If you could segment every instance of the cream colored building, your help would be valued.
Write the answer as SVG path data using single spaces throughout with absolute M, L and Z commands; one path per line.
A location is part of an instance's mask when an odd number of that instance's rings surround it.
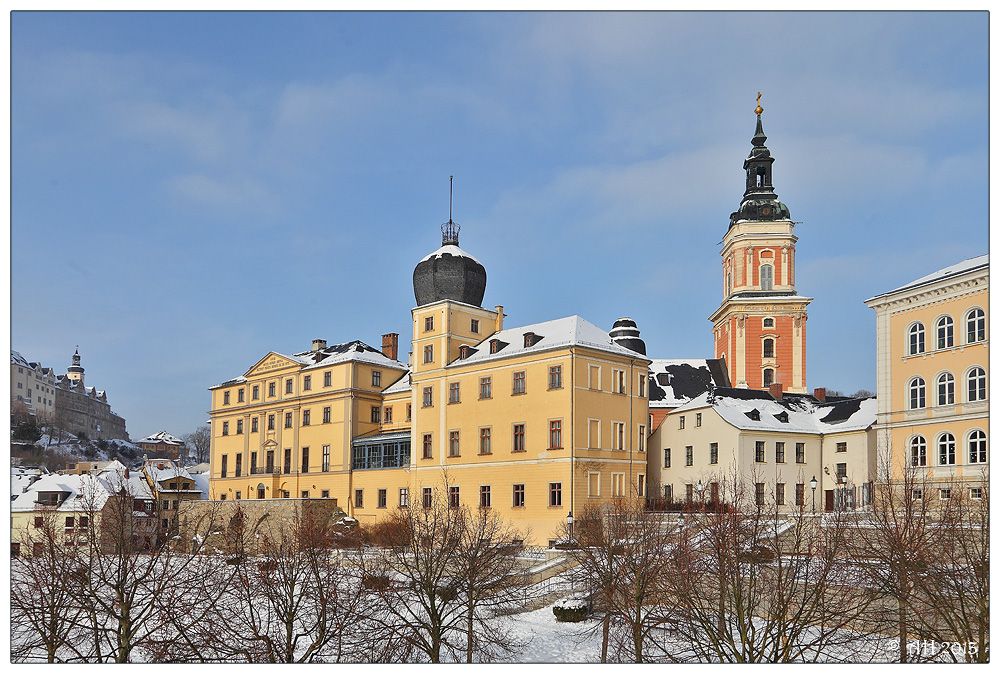
M 775 504 L 787 510 L 802 508 L 819 512 L 861 507 L 870 502 L 875 471 L 875 399 L 840 398 L 826 402 L 824 392 L 816 391 L 819 397 L 782 393 L 780 385 L 773 385 L 770 391 L 718 387 L 669 412 L 650 440 L 648 470 L 651 488 L 668 501 L 699 504 L 732 498 L 721 489 L 737 480 L 755 489 L 748 497 L 768 505 Z M 816 482 L 815 494 L 812 488 L 813 477 Z
M 898 479 L 908 464 L 928 479 L 963 479 L 977 484 L 988 471 L 989 408 L 988 403 L 989 341 L 989 263 L 988 254 L 961 262 L 865 301 L 876 312 L 877 340 L 878 445 L 880 469 L 891 466 L 891 477 Z M 890 474 L 883 469 L 881 480 Z

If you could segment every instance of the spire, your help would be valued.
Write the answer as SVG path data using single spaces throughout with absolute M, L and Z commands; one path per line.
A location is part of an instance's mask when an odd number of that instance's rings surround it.
M 757 117 L 755 133 L 751 141 L 752 149 L 744 164 L 746 175 L 746 188 L 739 209 L 731 215 L 730 228 L 741 220 L 762 221 L 791 220 L 787 206 L 778 200 L 772 184 L 772 166 L 774 159 L 766 145 L 767 138 L 763 130 L 761 116 L 764 108 L 760 105 L 761 92 L 757 94 L 757 105 L 754 111 Z
M 72 358 L 73 364 L 75 366 L 80 366 L 80 360 L 81 362 L 80 356 L 78 350 L 78 346 L 77 344 L 76 349 L 74 355 Z
M 450 176 L 449 214 L 449 221 L 441 225 L 442 237 L 442 245 L 458 245 L 458 236 L 461 228 L 459 224 L 453 222 L 452 216 L 453 198 L 453 176 Z

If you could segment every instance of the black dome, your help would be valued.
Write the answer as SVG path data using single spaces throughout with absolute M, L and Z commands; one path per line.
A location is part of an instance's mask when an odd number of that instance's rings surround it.
M 413 286 L 417 307 L 447 299 L 481 307 L 485 291 L 487 274 L 484 266 L 476 259 L 458 247 L 457 242 L 448 242 L 439 249 L 419 262 L 413 272 Z
M 640 337 L 640 333 L 633 319 L 626 317 L 622 317 L 615 321 L 614 325 L 609 334 L 613 342 L 623 347 L 646 356 L 646 346 L 644 342 Z

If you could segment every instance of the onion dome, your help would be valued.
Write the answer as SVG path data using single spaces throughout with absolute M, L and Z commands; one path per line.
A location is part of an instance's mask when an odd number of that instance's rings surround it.
M 450 216 L 448 222 L 441 225 L 442 237 L 442 247 L 423 258 L 417 265 L 413 273 L 413 287 L 417 307 L 447 299 L 475 306 L 482 306 L 486 283 L 486 269 L 477 259 L 460 248 L 458 238 L 460 227 Z
M 646 346 L 644 342 L 640 337 L 640 332 L 637 327 L 635 321 L 627 317 L 622 317 L 615 321 L 612 329 L 609 334 L 613 342 L 623 347 L 646 356 Z
M 760 94 L 758 93 L 756 112 L 757 118 L 756 132 L 751 142 L 753 147 L 744 164 L 746 175 L 746 188 L 739 209 L 731 215 L 730 227 L 741 221 L 757 221 L 770 222 L 790 219 L 789 208 L 778 199 L 772 184 L 772 165 L 774 160 L 765 144 L 767 138 L 762 129 L 761 115 L 764 109 L 760 106 Z

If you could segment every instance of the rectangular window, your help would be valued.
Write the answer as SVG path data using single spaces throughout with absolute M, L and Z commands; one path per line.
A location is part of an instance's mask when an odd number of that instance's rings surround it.
M 685 466 L 693 466 L 693 446 L 685 446 Z
M 381 372 L 377 370 L 373 370 L 371 374 L 372 380 L 372 387 L 381 387 Z
M 363 489 L 355 489 L 355 508 L 363 508 Z
M 939 499 L 946 500 L 950 499 L 950 495 L 951 489 L 949 488 L 940 488 L 939 491 Z
M 381 419 L 381 406 L 372 406 L 370 412 L 371 423 L 380 423 Z
M 765 441 L 755 441 L 755 461 L 759 463 L 766 462 L 765 449 Z
M 480 485 L 480 494 L 479 507 L 484 509 L 491 507 L 491 487 L 488 485 Z
M 638 449 L 639 452 L 645 452 L 645 425 L 640 424 L 637 429 Z
M 432 434 L 423 434 L 422 447 L 422 459 L 428 459 L 432 458 Z
M 970 489 L 970 498 L 974 500 L 982 500 L 982 487 L 974 487 Z
M 227 477 L 228 469 L 228 455 L 221 455 L 221 473 L 220 477 L 224 478 Z
M 638 377 L 638 397 L 646 397 L 646 391 L 645 387 L 646 383 L 646 376 L 641 374 Z
M 513 373 L 513 385 L 512 394 L 523 394 L 526 390 L 525 371 L 522 371 Z
M 383 414 L 384 424 L 392 424 L 392 407 L 388 406 L 384 408 Z
M 405 487 L 403 488 L 399 488 L 399 508 L 409 508 L 409 489 Z
M 685 427 L 685 417 L 686 416 L 682 415 L 679 418 L 679 430 L 683 430 Z
M 775 494 L 776 504 L 780 506 L 785 504 L 785 494 L 784 496 L 785 484 L 783 483 L 776 483 L 776 489 Z
M 268 396 L 271 397 L 275 397 L 276 393 L 276 382 L 269 382 L 268 387 Z
M 301 498 L 304 499 L 308 499 L 309 497 L 309 493 L 311 493 L 307 490 L 302 490 L 301 493 Z M 239 498 L 239 496 L 236 497 Z
M 236 423 L 236 434 L 243 434 L 244 428 L 244 420 L 242 419 L 238 419 Z
M 459 486 L 454 486 L 449 486 L 449 508 L 456 509 L 460 507 L 460 490 Z
M 549 428 L 550 436 L 549 438 L 550 442 L 549 449 L 558 449 L 562 448 L 562 420 L 552 420 L 549 422 L 550 430 Z
M 225 405 L 229 405 L 230 403 L 230 391 L 225 391 L 223 395 L 224 398 L 223 403 Z
M 637 496 L 645 499 L 646 493 L 646 488 L 645 475 L 641 473 L 637 475 Z
M 429 407 L 433 406 L 433 389 L 430 385 L 423 388 L 422 395 L 422 407 Z
M 492 398 L 492 390 L 491 377 L 487 376 L 488 377 L 480 377 L 480 390 L 479 395 L 480 399 L 487 399 Z
M 332 372 L 327 370 L 324 374 L 324 387 L 330 387 L 332 384 Z
M 432 363 L 434 359 L 433 354 L 433 345 L 425 345 L 423 351 L 423 361 L 425 364 Z
M 588 368 L 588 388 L 595 390 L 601 390 L 601 369 L 599 365 L 590 365 Z
M 625 448 L 624 423 L 618 422 L 612 422 L 612 448 L 615 450 L 624 450 Z
M 412 404 L 408 403 L 406 406 L 406 422 L 410 422 L 412 418 Z
M 301 473 L 309 473 L 309 447 L 302 447 L 301 454 L 302 454 Z
M 284 448 L 284 473 L 287 474 L 291 473 L 291 448 Z
M 479 334 L 479 319 L 471 319 L 470 326 L 470 332 L 474 334 Z
M 600 472 L 588 472 L 588 497 L 595 498 L 600 496 Z
M 454 404 L 460 402 L 460 382 L 451 382 L 449 385 L 449 404 Z
M 486 455 L 491 454 L 491 427 L 484 427 L 480 428 L 479 445 L 479 451 L 480 455 Z
M 311 391 L 311 375 L 305 375 L 303 378 L 303 391 Z
M 795 505 L 800 506 L 804 505 L 804 497 L 805 483 L 797 483 L 795 490 Z
M 235 457 L 235 472 L 234 470 L 235 477 L 240 477 L 242 474 L 242 454 L 236 454 Z M 175 485 L 171 483 L 171 489 L 176 489 Z
M 286 412 L 285 414 L 284 427 L 287 428 L 292 428 L 292 413 L 290 412 Z
M 561 507 L 561 483 L 549 483 L 549 507 Z
M 805 443 L 796 443 L 795 450 L 796 459 L 796 463 L 805 463 Z
M 664 448 L 664 468 L 671 468 L 671 448 Z
M 323 408 L 323 423 L 331 423 L 331 407 L 328 406 Z
M 755 483 L 755 501 L 758 506 L 762 506 L 764 503 L 765 494 L 764 487 L 765 487 L 764 483 Z
M 702 413 L 696 413 L 695 418 L 695 427 L 701 427 L 702 423 Z
M 592 449 L 600 449 L 600 420 L 596 419 L 590 419 L 588 422 L 588 447 Z
M 775 463 L 785 463 L 785 442 L 776 442 L 775 449 Z
M 259 385 L 254 385 L 252 388 L 252 400 L 259 400 Z
M 291 379 L 286 379 L 285 386 L 285 393 L 288 394 L 292 394 L 293 392 L 293 380 Z
M 424 320 L 424 331 L 427 332 L 434 330 L 434 316 L 427 316 Z
M 450 431 L 449 436 L 449 457 L 456 457 L 460 456 L 460 438 L 459 431 Z
M 690 503 L 693 501 L 694 493 L 694 485 L 689 483 L 685 485 L 685 498 L 686 502 Z
M 307 409 L 303 410 L 302 419 L 302 426 L 309 426 L 311 423 L 311 410 Z
M 330 493 L 329 490 L 321 490 L 321 498 L 329 498 Z
M 522 452 L 526 451 L 525 444 L 525 425 L 523 424 L 514 424 L 513 429 L 512 452 Z
M 911 491 L 913 501 L 914 500 L 922 500 L 922 489 L 918 488 L 916 488 Z
M 710 443 L 710 464 L 718 464 L 718 443 Z
M 625 473 L 611 473 L 612 485 L 612 497 L 619 498 L 625 496 Z
M 513 494 L 512 507 L 524 507 L 525 503 L 525 484 L 513 484 Z
M 846 452 L 847 450 L 847 443 L 845 442 L 840 442 L 836 443 L 836 452 L 839 453 Z
M 562 369 L 561 365 L 549 366 L 549 389 L 557 389 L 562 388 Z
M 222 431 L 222 435 L 224 436 L 228 436 L 229 434 L 229 423 L 230 422 L 227 421 L 223 422 Z
M 383 509 L 387 507 L 387 489 L 378 489 L 377 496 L 377 507 Z
M 422 490 L 422 506 L 424 509 L 428 509 L 432 508 L 433 504 L 433 495 L 432 488 L 428 487 L 424 487 Z
M 238 402 L 242 403 L 245 402 L 245 389 L 239 389 L 238 392 Z
M 275 428 L 275 415 L 271 413 L 268 417 L 268 430 L 272 432 Z
M 322 471 L 326 472 L 330 470 L 330 445 L 323 445 L 322 450 Z
M 259 422 L 258 417 L 251 417 L 251 433 L 256 433 L 259 429 Z

